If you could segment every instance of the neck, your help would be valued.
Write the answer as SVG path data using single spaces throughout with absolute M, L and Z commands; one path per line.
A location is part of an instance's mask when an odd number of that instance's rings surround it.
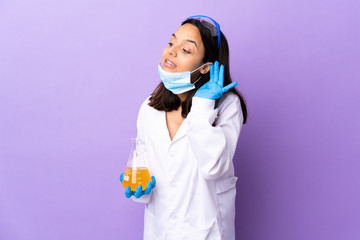
M 181 103 L 185 101 L 188 93 L 186 91 L 185 93 L 177 94 L 177 95 L 179 98 L 181 102 Z

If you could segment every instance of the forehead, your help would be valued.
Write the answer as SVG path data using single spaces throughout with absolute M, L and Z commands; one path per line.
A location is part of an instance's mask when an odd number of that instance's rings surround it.
M 199 44 L 197 45 L 201 45 L 202 43 L 201 36 L 199 31 L 197 27 L 191 24 L 188 23 L 181 26 L 176 30 L 175 34 L 177 39 L 180 40 L 184 40 L 188 39 L 196 41 Z

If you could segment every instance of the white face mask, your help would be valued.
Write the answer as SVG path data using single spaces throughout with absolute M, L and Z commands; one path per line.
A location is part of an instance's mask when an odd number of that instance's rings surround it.
M 168 72 L 162 69 L 161 62 L 160 60 L 158 64 L 158 69 L 160 77 L 164 85 L 167 89 L 175 94 L 178 94 L 186 92 L 191 90 L 195 88 L 195 84 L 201 77 L 201 76 L 193 83 L 191 83 L 191 74 L 195 72 L 200 68 L 207 64 L 206 63 L 191 72 L 190 71 L 182 72 Z

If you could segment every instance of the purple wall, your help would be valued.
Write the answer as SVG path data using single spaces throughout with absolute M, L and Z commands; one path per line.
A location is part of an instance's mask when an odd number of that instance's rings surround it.
M 172 33 L 178 28 L 185 17 L 196 14 L 210 15 L 219 22 L 230 44 L 232 77 L 239 83 L 237 87 L 247 100 L 249 112 L 248 124 L 243 127 L 234 161 L 239 179 L 237 187 L 237 239 L 252 240 L 356 240 L 360 239 L 360 176 L 360 107 L 360 50 L 359 15 L 360 5 L 357 1 L 323 0 L 291 1 L 198 1 L 121 1 L 105 0 L 50 1 L 44 0 L 22 1 L 1 0 L 0 8 L 0 240 L 141 239 L 143 224 L 143 206 L 126 198 L 118 177 L 125 167 L 130 147 L 130 138 L 136 136 L 136 120 L 139 106 L 159 82 L 157 62 Z

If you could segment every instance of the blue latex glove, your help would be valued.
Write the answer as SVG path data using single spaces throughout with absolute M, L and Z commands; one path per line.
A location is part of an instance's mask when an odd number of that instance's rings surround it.
M 156 181 L 154 176 L 152 176 L 152 181 L 149 181 L 147 185 L 147 187 L 143 192 L 142 189 L 142 185 L 139 185 L 136 190 L 135 192 L 131 190 L 130 186 L 127 186 L 125 190 L 125 195 L 128 199 L 129 198 L 133 195 L 137 198 L 139 198 L 144 195 L 149 194 L 154 187 L 155 189 L 156 183 Z M 121 173 L 120 178 L 121 184 L 123 180 L 124 173 Z
M 227 92 L 229 90 L 237 85 L 237 82 L 233 82 L 227 86 L 223 87 L 224 81 L 224 67 L 222 64 L 219 71 L 219 62 L 215 60 L 215 64 L 210 65 L 210 78 L 208 82 L 207 82 L 197 90 L 194 96 L 195 97 L 197 97 L 209 99 L 217 99 L 221 97 L 223 93 Z

